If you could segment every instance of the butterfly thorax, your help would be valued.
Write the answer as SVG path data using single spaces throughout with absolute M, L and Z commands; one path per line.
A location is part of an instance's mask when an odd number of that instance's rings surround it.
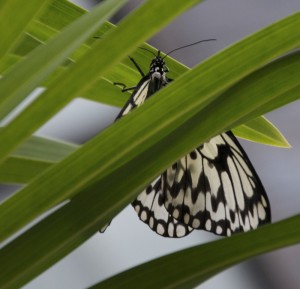
M 168 83 L 168 79 L 166 75 L 166 74 L 169 70 L 165 63 L 164 59 L 158 54 L 152 61 L 150 66 L 149 77 L 150 77 L 149 94 L 153 94 Z

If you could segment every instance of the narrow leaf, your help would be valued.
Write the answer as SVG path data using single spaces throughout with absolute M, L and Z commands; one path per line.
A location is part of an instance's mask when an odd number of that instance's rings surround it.
M 37 136 L 32 136 L 28 141 L 21 145 L 19 149 L 15 151 L 12 155 L 24 158 L 41 160 L 45 160 L 49 162 L 57 162 L 61 160 L 76 150 L 80 146 L 72 144 L 65 142 Z
M 111 0 L 103 2 L 105 4 L 100 4 L 93 10 L 89 13 L 84 15 L 67 28 L 59 35 L 50 41 L 45 46 L 41 46 L 36 49 L 22 61 L 17 64 L 9 73 L 4 75 L 0 82 L 0 90 L 3 94 L 0 100 L 0 119 L 2 119 L 35 88 L 43 80 L 61 63 L 66 59 L 69 54 L 89 36 L 110 16 L 123 4 L 125 3 L 125 0 Z
M 18 40 L 20 36 L 24 29 L 32 19 L 41 9 L 47 5 L 51 1 L 45 0 L 44 1 L 38 0 L 34 0 L 30 1 L 24 5 L 24 2 L 19 0 L 12 0 L 8 1 L 2 0 L 0 2 L 0 33 L 1 37 L 0 54 L 0 60 Z M 17 21 L 12 21 L 12 19 L 17 19 Z M 22 7 L 22 9 L 19 8 Z
M 18 157 L 10 157 L 0 164 L 0 182 L 2 183 L 21 184 L 25 184 L 29 182 L 38 175 L 48 168 L 53 164 L 52 162 L 37 160 L 29 159 Z
M 183 1 L 177 0 L 170 6 L 168 2 L 156 0 L 152 0 L 147 2 L 135 11 L 121 23 L 119 27 L 113 31 L 105 38 L 100 42 L 93 46 L 89 54 L 82 57 L 77 64 L 72 66 L 69 70 L 62 74 L 59 81 L 54 84 L 17 117 L 8 125 L 2 130 L 1 137 L 7 141 L 0 143 L 0 159 L 6 156 L 19 145 L 22 141 L 28 137 L 39 127 L 71 100 L 83 91 L 87 89 L 97 80 L 99 76 L 119 62 L 128 52 L 132 51 L 134 46 L 143 41 L 152 35 L 161 27 L 176 16 L 181 12 L 199 2 L 201 0 L 193 0 Z M 136 23 L 140 23 L 140 19 L 144 19 L 136 30 Z M 64 91 L 64 97 L 58 97 L 62 91 Z M 159 16 L 156 11 L 160 11 Z
M 115 289 L 119 288 L 146 289 L 150 289 L 154 288 L 159 289 L 191 289 L 200 284 L 221 271 L 226 269 L 231 266 L 255 256 L 277 249 L 293 245 L 300 243 L 300 231 L 299 227 L 300 221 L 300 214 L 280 222 L 260 228 L 254 231 L 240 234 L 224 239 L 180 251 L 154 260 L 135 267 L 110 278 L 96 285 L 89 287 L 89 289 Z
M 4 183 L 23 184 L 29 183 L 34 178 L 55 163 L 61 160 L 76 150 L 79 146 L 64 142 L 41 137 L 33 136 L 8 158 L 0 164 L 0 182 Z
M 261 143 L 267 145 L 276 146 L 285 148 L 289 148 L 291 147 L 289 143 L 275 126 L 264 117 L 258 117 L 243 124 L 233 129 L 232 130 L 237 137 L 243 138 L 247 140 Z
M 60 2 L 54 1 L 54 5 L 49 5 L 45 14 L 48 18 L 42 17 L 37 21 L 33 22 L 28 31 L 26 32 L 35 37 L 33 38 L 42 41 L 46 41 L 55 33 L 56 29 L 61 29 L 67 23 L 83 14 L 85 10 L 80 10 L 80 8 L 69 2 L 61 1 Z M 121 68 L 130 67 L 126 65 L 120 66 L 118 65 L 105 79 L 101 79 L 90 88 L 83 96 L 91 100 L 98 101 L 108 104 L 122 107 L 126 100 L 126 96 L 120 93 L 119 89 L 106 80 L 107 79 L 111 80 L 112 82 L 120 79 L 129 86 L 133 85 L 138 82 L 139 74 L 132 70 L 130 71 L 121 69 Z M 255 127 L 251 125 L 251 132 L 250 134 L 248 126 L 241 126 L 234 131 L 240 137 L 265 144 L 285 147 L 287 143 L 284 138 L 276 128 L 270 125 L 269 127 L 270 131 L 268 132 L 265 131 L 264 134 L 268 133 L 268 139 L 257 136 L 262 134 L 260 131 L 255 132 Z M 183 72 L 188 70 L 188 68 L 181 65 L 168 56 L 168 64 L 171 70 L 172 78 L 177 74 L 179 70 Z M 140 53 L 135 53 L 134 57 L 139 63 L 141 67 L 147 67 L 148 63 L 151 61 L 149 53 L 141 50 L 142 57 L 139 56 Z M 268 127 L 268 121 L 263 118 L 258 118 L 256 126 L 262 127 L 263 126 Z M 25 42 L 18 50 L 22 55 L 24 52 L 22 48 L 27 46 Z M 111 27 L 109 23 L 105 24 L 101 30 Z M 154 48 L 148 45 L 146 49 L 156 52 Z M 62 12 L 64 15 L 64 21 L 60 20 Z M 59 7 L 60 13 L 55 13 L 58 5 Z M 85 51 L 87 51 L 89 46 L 86 42 Z M 52 23 L 55 18 L 58 18 L 56 22 Z M 43 21 L 48 24 L 47 25 L 43 24 Z M 29 40 L 27 37 L 24 41 Z M 102 93 L 98 94 L 100 90 Z M 98 34 L 102 35 L 102 32 Z M 276 139 L 272 139 L 276 136 Z

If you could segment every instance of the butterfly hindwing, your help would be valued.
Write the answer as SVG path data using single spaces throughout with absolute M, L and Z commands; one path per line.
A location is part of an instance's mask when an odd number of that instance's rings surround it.
M 132 203 L 132 205 L 137 213 L 141 221 L 145 223 L 154 231 L 158 234 L 165 237 L 182 237 L 190 233 L 193 229 L 186 225 L 174 219 L 166 209 L 164 203 L 162 191 L 163 181 L 162 176 L 160 176 L 154 181 L 141 193 L 138 196 Z
M 213 138 L 176 162 L 173 166 L 166 171 L 167 179 L 167 183 L 164 189 L 165 201 L 165 206 L 174 218 L 196 229 L 203 229 L 219 235 L 230 235 L 235 232 L 244 231 L 257 228 L 261 224 L 266 223 L 270 221 L 270 208 L 267 196 L 263 187 L 254 169 L 247 156 L 231 132 L 227 132 Z

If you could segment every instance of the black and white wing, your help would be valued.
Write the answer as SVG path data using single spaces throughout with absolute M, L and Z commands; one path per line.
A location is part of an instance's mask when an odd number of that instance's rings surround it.
M 178 161 L 165 172 L 166 185 L 163 189 L 165 203 L 165 207 L 172 216 L 178 220 L 195 229 L 203 229 L 219 235 L 230 235 L 235 232 L 246 231 L 257 228 L 259 225 L 270 222 L 271 216 L 269 202 L 263 186 L 247 156 L 242 148 L 234 136 L 231 132 L 227 132 L 213 138 L 190 153 Z
M 178 221 L 172 217 L 166 209 L 164 205 L 163 195 L 162 193 L 163 181 L 162 176 L 160 176 L 150 184 L 132 203 L 132 205 L 137 213 L 141 221 L 147 224 L 153 231 L 162 236 L 167 237 L 173 237 L 177 238 L 185 236 L 190 233 L 194 229 L 187 225 Z
M 131 111 L 136 107 L 138 107 L 144 103 L 147 98 L 149 94 L 149 90 L 150 78 L 147 74 L 147 76 L 143 77 L 138 84 L 134 90 L 131 96 L 123 108 L 118 115 L 116 119 L 116 120 L 127 114 Z

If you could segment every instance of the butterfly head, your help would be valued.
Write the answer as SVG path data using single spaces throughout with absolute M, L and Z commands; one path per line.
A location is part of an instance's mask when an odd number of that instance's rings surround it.
M 157 55 L 155 57 L 152 61 L 150 65 L 150 74 L 156 74 L 165 75 L 169 70 L 165 63 L 164 58 L 160 56 L 160 51 L 158 51 Z

